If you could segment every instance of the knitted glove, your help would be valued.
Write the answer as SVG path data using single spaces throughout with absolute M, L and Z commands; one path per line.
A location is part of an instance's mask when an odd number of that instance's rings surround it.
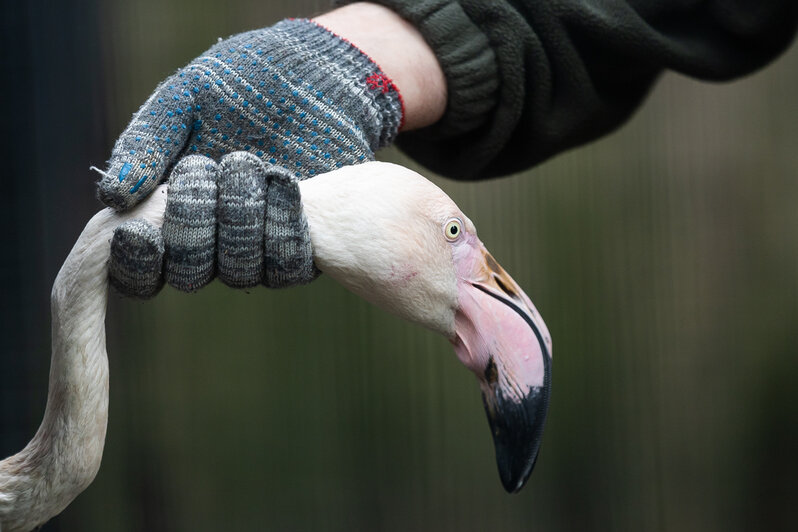
M 217 269 L 215 247 L 194 242 L 192 249 L 170 231 L 189 218 L 202 238 L 210 238 L 208 231 L 223 220 L 270 216 L 275 221 L 269 205 L 261 216 L 261 206 L 244 201 L 246 188 L 257 198 L 265 171 L 263 165 L 256 169 L 255 160 L 286 167 L 299 180 L 343 166 L 374 159 L 374 150 L 391 143 L 401 124 L 402 112 L 400 95 L 392 83 L 369 58 L 352 45 L 308 20 L 287 20 L 267 29 L 240 34 L 220 43 L 161 84 L 136 115 L 115 146 L 108 168 L 98 186 L 98 196 L 108 205 L 122 210 L 133 206 L 159 183 L 169 168 L 185 154 L 199 153 L 218 160 L 226 153 L 243 150 L 251 155 L 243 159 L 240 153 L 219 168 L 211 161 L 191 159 L 173 167 L 163 237 L 158 229 L 131 222 L 119 227 L 112 243 L 111 282 L 124 294 L 149 298 L 162 287 L 161 267 L 166 273 L 166 281 L 183 291 L 193 291 L 211 281 Z M 235 231 L 225 236 L 220 224 L 218 266 L 221 280 L 234 287 L 252 286 L 254 278 L 274 287 L 307 282 L 307 272 L 297 274 L 290 263 L 274 278 L 289 254 L 264 268 L 253 247 L 249 261 L 244 261 L 233 243 Z M 286 195 L 267 195 L 275 205 L 289 206 L 283 199 L 299 193 L 295 185 L 282 187 Z M 275 223 L 264 225 L 264 239 L 275 238 Z M 219 180 L 219 210 L 213 197 L 215 180 Z M 237 268 L 225 266 L 228 257 L 237 256 Z M 227 189 L 236 191 L 232 202 L 226 201 Z M 293 228 L 291 241 L 302 242 Z M 237 175 L 235 186 L 228 178 L 229 172 Z M 189 248 L 194 250 L 190 261 L 186 257 Z M 283 184 L 289 174 L 281 171 Z M 192 275 L 179 273 L 188 268 Z
M 204 154 L 216 160 L 232 151 L 249 151 L 266 162 L 289 168 L 300 179 L 373 158 L 374 151 L 391 143 L 399 128 L 402 117 L 400 96 L 391 82 L 368 57 L 348 42 L 308 20 L 285 20 L 269 28 L 240 34 L 220 42 L 162 83 L 136 114 L 115 145 L 109 165 L 98 186 L 98 196 L 108 206 L 124 210 L 136 204 L 162 181 L 170 167 L 185 154 Z
M 236 288 L 249 288 L 261 283 L 274 288 L 309 283 L 320 274 L 314 265 L 311 244 L 296 177 L 284 168 L 266 165 L 252 153 L 234 152 L 223 157 L 218 165 L 205 156 L 187 156 L 176 165 L 170 176 L 163 231 L 143 220 L 133 219 L 116 228 L 112 241 L 109 268 L 110 283 L 122 294 L 145 298 L 155 296 L 165 282 L 183 291 L 194 291 L 209 283 L 216 274 L 224 283 Z

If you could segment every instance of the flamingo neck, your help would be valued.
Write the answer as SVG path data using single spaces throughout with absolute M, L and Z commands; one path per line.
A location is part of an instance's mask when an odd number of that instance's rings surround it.
M 43 420 L 35 436 L 22 451 L 0 462 L 0 529 L 4 531 L 27 530 L 37 527 L 62 511 L 94 478 L 101 462 L 108 417 L 108 361 L 106 352 L 104 323 L 107 304 L 108 283 L 107 266 L 113 229 L 128 218 L 139 217 L 161 226 L 166 195 L 164 186 L 151 195 L 140 207 L 128 213 L 121 214 L 106 208 L 91 219 L 73 247 L 56 278 L 51 295 L 52 330 L 52 353 L 47 404 Z

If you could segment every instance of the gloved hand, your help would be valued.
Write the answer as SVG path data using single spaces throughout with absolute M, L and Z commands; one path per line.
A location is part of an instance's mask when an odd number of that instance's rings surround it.
M 289 168 L 302 178 L 371 159 L 375 150 L 391 143 L 402 120 L 401 98 L 392 83 L 370 59 L 351 44 L 308 20 L 285 20 L 269 28 L 243 33 L 220 42 L 162 83 L 136 114 L 115 145 L 108 169 L 99 184 L 99 198 L 109 206 L 124 210 L 136 204 L 162 181 L 173 164 L 185 154 L 203 154 L 215 159 L 233 151 L 249 151 L 265 161 Z
M 308 283 L 317 277 L 306 218 L 303 213 L 297 178 L 284 168 L 265 164 L 252 153 L 234 152 L 223 157 L 218 165 L 208 157 L 194 155 L 185 157 L 178 162 L 171 174 L 162 231 L 141 219 L 133 219 L 117 227 L 111 245 L 109 264 L 110 283 L 121 293 L 144 298 L 154 296 L 166 282 L 183 291 L 195 291 L 210 282 L 216 275 L 231 287 L 246 288 L 261 284 L 275 288 Z
M 351 44 L 308 20 L 286 20 L 266 29 L 244 33 L 222 41 L 162 83 L 141 108 L 116 143 L 108 168 L 98 186 L 98 196 L 108 205 L 118 209 L 129 209 L 156 187 L 179 159 L 188 154 L 203 154 L 215 160 L 232 151 L 245 151 L 264 162 L 288 168 L 299 180 L 346 165 L 372 160 L 376 149 L 391 143 L 401 125 L 402 111 L 400 96 L 393 84 L 370 59 Z M 112 268 L 112 276 L 154 268 L 151 255 L 159 249 L 158 229 L 121 226 L 115 237 L 117 249 L 123 242 L 137 258 L 122 269 Z M 126 293 L 145 297 L 154 295 L 153 287 L 138 287 L 128 279 L 114 285 L 127 287 Z M 225 281 L 234 286 L 250 285 L 231 278 Z M 169 263 L 171 256 L 168 252 L 164 270 L 174 269 Z M 178 283 L 178 289 L 196 289 L 201 286 L 187 287 Z

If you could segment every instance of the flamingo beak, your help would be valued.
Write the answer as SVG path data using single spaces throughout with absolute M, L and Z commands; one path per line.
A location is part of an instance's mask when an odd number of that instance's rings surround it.
M 536 463 L 549 403 L 551 376 L 551 339 L 546 325 L 530 300 L 517 284 L 493 258 L 481 242 L 475 237 L 454 256 L 458 275 L 458 308 L 455 318 L 455 335 L 452 341 L 458 358 L 477 375 L 494 442 L 499 473 L 503 486 L 509 493 L 516 493 L 523 487 Z

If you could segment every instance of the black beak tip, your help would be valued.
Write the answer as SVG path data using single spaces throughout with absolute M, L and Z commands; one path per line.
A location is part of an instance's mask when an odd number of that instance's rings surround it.
M 486 401 L 486 408 L 495 446 L 498 469 L 502 484 L 508 493 L 517 493 L 522 489 L 529 477 L 536 463 L 541 441 L 548 405 L 548 397 L 542 388 L 534 388 L 519 402 L 504 398 L 500 393 L 493 396 L 494 408 L 489 408 Z
M 537 457 L 536 452 L 533 456 L 519 464 L 514 463 L 512 452 L 497 447 L 496 451 L 498 468 L 501 481 L 504 488 L 509 494 L 519 493 L 526 483 L 534 468 Z M 521 458 L 521 456 L 516 455 L 515 458 Z

